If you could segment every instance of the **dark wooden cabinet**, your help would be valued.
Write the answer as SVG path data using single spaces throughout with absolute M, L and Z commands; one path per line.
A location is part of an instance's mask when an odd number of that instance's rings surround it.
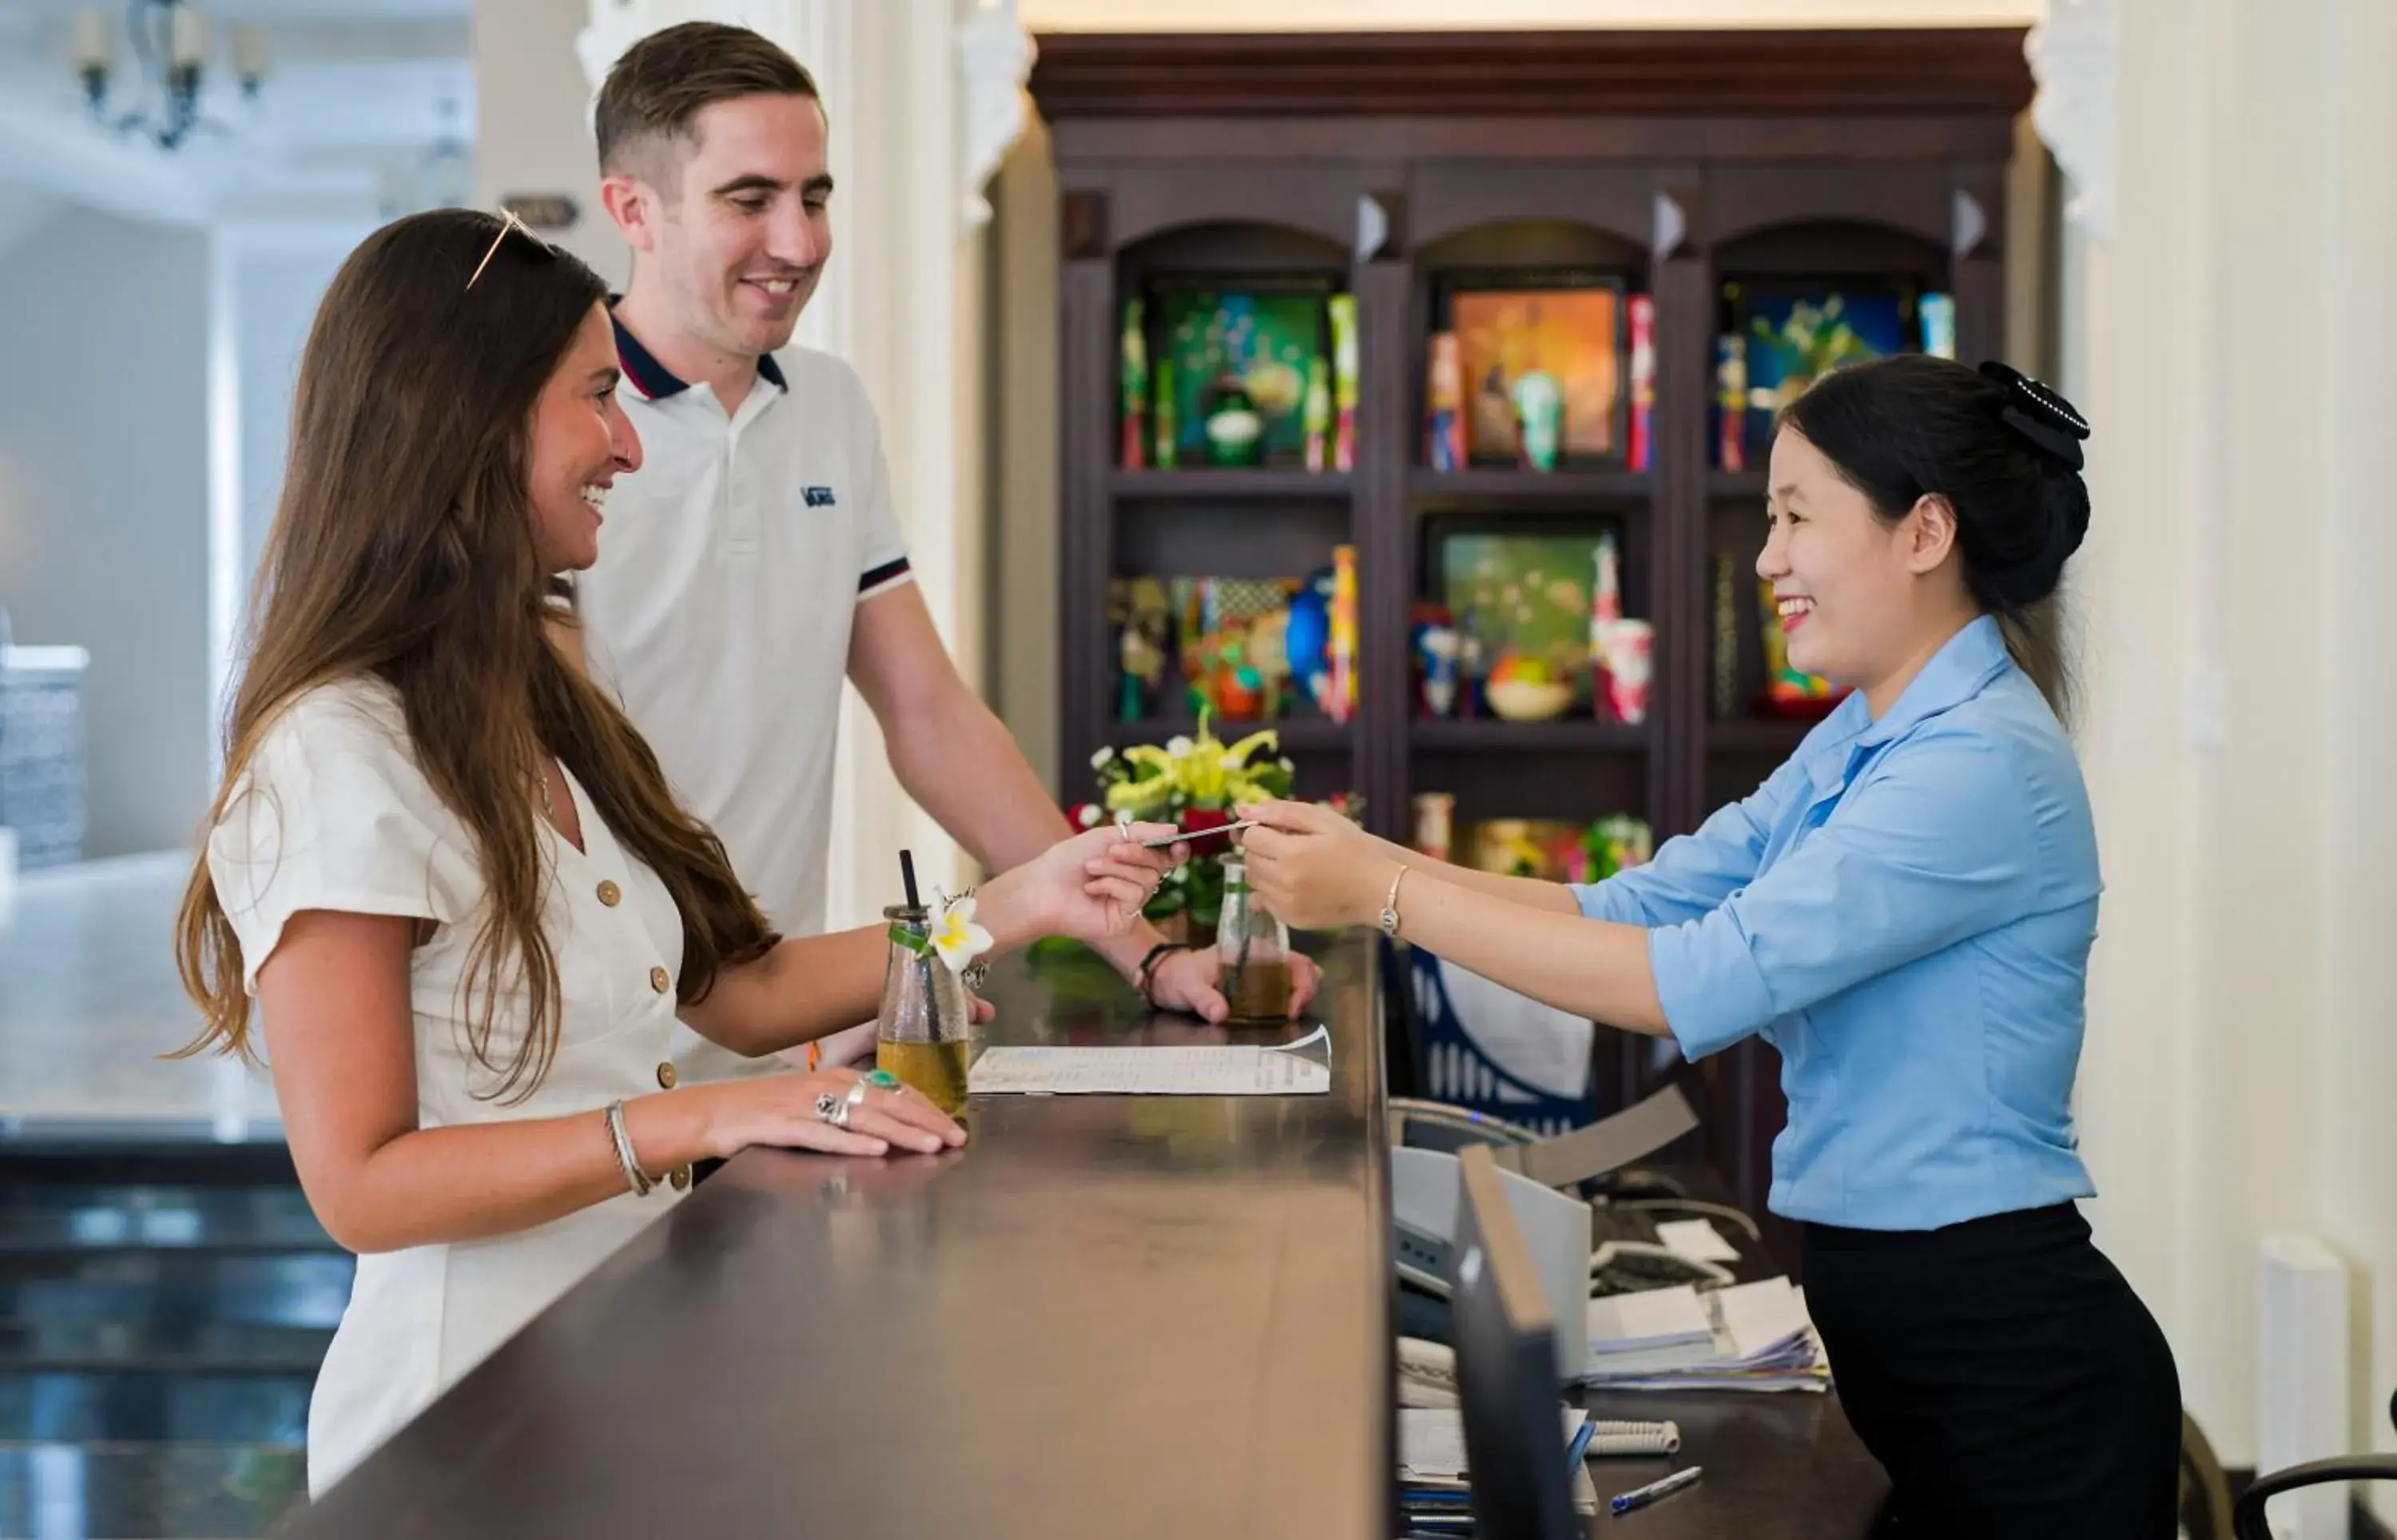
M 1954 298 L 1957 356 L 1975 362 L 2002 349 L 2006 172 L 2031 87 L 2020 28 L 1919 31 L 1041 36 L 1030 89 L 1051 129 L 1062 203 L 1062 762 L 1070 783 L 1101 745 L 1159 740 L 1188 723 L 1116 718 L 1108 579 L 1145 570 L 1259 577 L 1308 570 L 1351 544 L 1359 565 L 1359 707 L 1351 723 L 1299 722 L 1283 735 L 1306 795 L 1356 789 L 1377 832 L 1406 838 L 1412 793 L 1432 786 L 1457 794 L 1456 817 L 1646 816 L 1660 841 L 1755 787 L 1801 737 L 1805 724 L 1713 711 L 1715 561 L 1728 556 L 1741 588 L 1734 695 L 1750 700 L 1761 669 L 1750 565 L 1762 538 L 1762 470 L 1717 468 L 1712 407 L 1724 280 L 1898 278 Z M 1359 368 L 1356 464 L 1346 471 L 1121 468 L 1118 413 L 1119 306 L 1153 274 L 1314 275 L 1356 296 Z M 1427 340 L 1442 280 L 1452 274 L 1559 268 L 1606 270 L 1654 301 L 1654 450 L 1649 467 L 1428 470 L 1423 454 Z M 1655 624 L 1651 710 L 1643 724 L 1419 720 L 1414 710 L 1409 606 L 1428 584 L 1434 530 L 1458 522 L 1618 533 L 1627 609 Z M 1761 1211 L 1782 1110 L 1776 1055 L 1754 1042 L 1697 1067 L 1708 1100 L 1706 1152 L 1742 1205 Z M 1601 1051 L 1610 1102 L 1645 1089 L 1644 1053 Z

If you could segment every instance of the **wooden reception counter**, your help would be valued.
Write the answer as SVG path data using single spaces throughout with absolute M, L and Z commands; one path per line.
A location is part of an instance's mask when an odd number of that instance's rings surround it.
M 969 1146 L 949 1155 L 858 1162 L 754 1149 L 734 1160 L 476 1369 L 284 1532 L 296 1536 L 615 1537 L 840 1535 L 858 1540 L 1110 1535 L 1386 1540 L 1391 1533 L 1392 1281 L 1381 1011 L 1368 942 L 1358 938 L 1325 953 L 1326 987 L 1311 1016 L 1331 1029 L 1332 1092 L 1304 1098 L 1026 1096 L 976 1099 Z M 1018 956 L 993 968 L 991 1043 L 1285 1041 L 1297 1033 L 1226 1034 L 1149 1014 L 1116 976 L 1082 962 L 1037 965 Z

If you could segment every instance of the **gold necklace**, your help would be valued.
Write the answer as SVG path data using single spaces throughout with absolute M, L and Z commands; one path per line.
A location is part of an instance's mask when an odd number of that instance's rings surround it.
M 537 774 L 537 781 L 545 816 L 554 821 L 556 815 L 547 765 L 544 763 Z

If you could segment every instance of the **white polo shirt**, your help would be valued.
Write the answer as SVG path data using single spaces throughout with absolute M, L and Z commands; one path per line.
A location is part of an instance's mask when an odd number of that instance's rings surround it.
M 593 673 L 613 689 L 655 751 L 676 792 L 719 835 L 737 873 L 780 932 L 809 936 L 824 930 L 830 810 L 839 710 L 855 605 L 911 579 L 902 534 L 891 506 L 878 420 L 852 369 L 834 356 L 796 347 L 759 360 L 759 380 L 729 418 L 708 385 L 676 378 L 619 323 L 615 333 L 626 386 L 620 398 L 643 444 L 643 468 L 616 481 L 606 506 L 597 563 L 574 583 Z M 705 1079 L 789 1068 L 774 1059 L 745 1060 L 680 1028 L 674 1055 L 684 1075 Z

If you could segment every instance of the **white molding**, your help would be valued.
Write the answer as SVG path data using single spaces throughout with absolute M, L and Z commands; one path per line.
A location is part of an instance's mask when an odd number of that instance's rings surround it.
M 1016 0 L 966 0 L 970 11 L 956 31 L 959 77 L 960 166 L 961 188 L 959 237 L 969 236 L 987 223 L 992 212 L 984 192 L 1005 155 L 1025 126 L 1024 89 L 1036 49 L 1017 13 Z
M 2032 106 L 2033 124 L 2066 173 L 2072 192 L 2065 216 L 2099 239 L 2109 238 L 2113 226 L 2118 106 L 2120 15 L 2117 0 L 2048 0 L 2045 16 L 2028 34 L 2024 49 L 2039 86 Z
M 198 227 L 207 223 L 213 197 L 225 178 L 228 158 L 218 146 L 198 143 L 174 155 L 105 135 L 85 116 L 45 107 L 24 94 L 0 90 L 0 177 L 30 183 L 73 202 L 137 220 Z
M 594 100 L 612 64 L 640 37 L 683 17 L 661 18 L 657 0 L 591 0 L 589 23 L 576 35 L 575 47 Z M 586 100 L 585 118 L 589 118 L 591 101 Z

